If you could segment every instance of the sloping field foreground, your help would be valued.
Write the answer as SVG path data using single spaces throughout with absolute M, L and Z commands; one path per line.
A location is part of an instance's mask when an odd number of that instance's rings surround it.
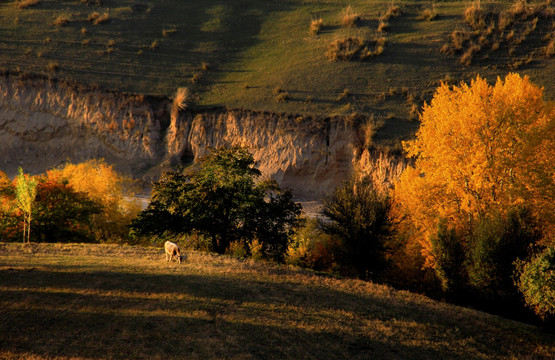
M 110 245 L 48 244 L 2 244 L 0 248 L 0 359 L 174 359 L 537 359 L 553 359 L 555 352 L 555 335 L 543 333 L 539 328 L 479 312 L 434 301 L 425 297 L 365 282 L 320 276 L 301 270 L 192 252 L 185 264 L 165 263 L 162 249 Z

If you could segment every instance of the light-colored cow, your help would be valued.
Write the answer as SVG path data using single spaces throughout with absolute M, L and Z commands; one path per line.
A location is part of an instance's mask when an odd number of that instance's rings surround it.
M 179 247 L 177 244 L 169 241 L 166 241 L 164 245 L 165 250 L 166 260 L 167 262 L 171 262 L 173 260 L 174 254 L 179 262 L 177 263 L 181 263 L 184 258 L 185 260 L 186 256 L 185 255 L 181 255 Z

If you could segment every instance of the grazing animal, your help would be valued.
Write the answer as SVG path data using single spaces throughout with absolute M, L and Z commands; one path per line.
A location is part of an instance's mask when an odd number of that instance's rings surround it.
M 178 261 L 180 264 L 185 257 L 184 255 L 181 255 L 179 247 L 177 244 L 169 241 L 166 241 L 164 247 L 165 249 L 166 261 L 172 262 L 174 255 L 175 255 Z

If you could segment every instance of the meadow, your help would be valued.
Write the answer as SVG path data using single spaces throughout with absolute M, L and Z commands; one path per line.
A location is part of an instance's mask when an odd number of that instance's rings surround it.
M 481 35 L 464 22 L 464 13 L 469 4 L 458 0 L 425 3 L 414 0 L 389 1 L 298 0 L 276 1 L 248 0 L 215 1 L 145 0 L 94 0 L 53 1 L 13 0 L 0 3 L 0 68 L 66 79 L 89 85 L 133 93 L 173 96 L 179 87 L 190 87 L 197 107 L 224 107 L 281 113 L 321 115 L 361 113 L 373 115 L 384 120 L 382 130 L 376 137 L 392 138 L 411 134 L 415 129 L 414 120 L 424 100 L 429 100 L 440 81 L 455 83 L 472 79 L 478 74 L 492 81 L 512 70 L 530 76 L 533 82 L 545 87 L 548 98 L 554 98 L 555 67 L 553 60 L 553 4 L 548 2 L 546 13 L 510 25 L 493 39 L 492 30 L 483 30 L 484 34 L 471 45 L 462 65 L 461 55 L 442 53 L 442 49 L 461 34 L 467 37 Z M 513 1 L 491 1 L 482 3 L 483 9 L 510 9 Z M 333 46 L 347 47 L 339 57 L 349 61 L 334 61 Z M 499 40 L 511 37 L 513 42 Z M 470 40 L 463 37 L 461 44 Z
M 330 277 L 300 269 L 197 252 L 187 252 L 188 258 L 184 264 L 165 263 L 162 248 L 112 245 L 0 243 L 0 359 L 11 359 L 268 359 L 553 359 L 555 352 L 555 335 L 536 327 L 480 312 L 435 301 L 423 296 L 368 282 Z

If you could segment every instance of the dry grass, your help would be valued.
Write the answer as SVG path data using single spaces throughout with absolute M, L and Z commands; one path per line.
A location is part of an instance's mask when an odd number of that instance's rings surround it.
M 399 6 L 391 4 L 386 11 L 380 18 L 381 21 L 388 21 L 392 18 L 397 17 L 401 15 L 401 9 Z
M 164 29 L 162 32 L 162 36 L 167 37 L 176 33 L 178 31 L 175 29 Z
M 383 53 L 385 45 L 387 41 L 385 37 L 380 37 L 374 40 L 363 41 L 360 37 L 350 37 L 343 39 L 338 39 L 330 44 L 327 54 L 328 58 L 332 61 L 345 61 L 366 60 L 372 57 L 377 56 Z
M 165 262 L 162 248 L 137 248 L 128 246 L 65 244 L 0 244 L 0 358 L 5 359 L 203 359 L 450 359 L 551 359 L 555 349 L 553 335 L 543 333 L 537 328 L 475 311 L 438 302 L 422 296 L 367 282 L 322 276 L 303 270 L 188 251 L 188 260 L 183 264 Z M 375 158 L 376 176 L 383 176 L 384 164 L 378 164 L 379 158 Z
M 389 30 L 390 26 L 388 22 L 381 20 L 378 26 L 377 31 L 380 32 L 385 32 Z
M 554 53 L 555 55 L 555 37 L 553 37 L 549 42 L 545 48 L 545 53 L 546 57 L 550 58 Z
M 191 93 L 189 89 L 184 87 L 179 87 L 181 88 L 178 88 L 172 104 L 172 114 L 177 112 L 181 110 L 185 110 L 188 106 L 188 104 L 191 99 Z
M 433 4 L 429 7 L 427 7 L 420 11 L 419 15 L 420 19 L 427 21 L 432 21 L 438 18 L 439 17 L 439 13 L 437 11 L 435 7 L 435 4 Z
M 49 71 L 56 72 L 59 68 L 59 63 L 57 62 L 49 62 L 47 66 L 47 68 Z
M 474 2 L 465 8 L 464 15 L 464 19 L 472 28 L 477 29 L 483 28 L 485 25 L 485 21 L 486 13 L 481 7 L 479 2 L 474 1 Z
M 311 20 L 309 31 L 310 34 L 313 35 L 318 35 L 322 29 L 323 27 L 323 21 L 320 17 L 319 19 L 315 19 Z
M 343 27 L 347 27 L 349 28 L 357 26 L 361 19 L 360 15 L 353 10 L 351 6 L 348 6 L 344 11 L 341 18 L 341 24 Z
M 289 101 L 291 98 L 289 93 L 284 91 L 277 93 L 275 97 L 276 102 L 281 103 Z
M 88 16 L 87 20 L 91 22 L 95 25 L 103 24 L 104 23 L 108 22 L 110 18 L 108 13 L 107 12 L 102 14 L 102 15 L 95 11 Z
M 40 0 L 19 0 L 21 1 L 16 1 L 14 4 L 16 8 L 20 9 L 24 9 L 28 7 L 30 7 L 36 5 L 40 3 Z
M 59 27 L 62 26 L 66 26 L 69 24 L 70 20 L 70 16 L 66 14 L 60 14 L 54 21 L 54 25 Z
M 100 15 L 97 11 L 93 11 L 95 12 L 90 13 L 87 18 L 87 21 L 92 22 L 94 23 L 100 16 Z
M 336 100 L 338 101 L 342 101 L 347 99 L 352 95 L 349 89 L 345 88 L 342 93 L 338 96 Z
M 525 1 L 518 0 L 505 10 L 496 9 L 487 11 L 481 7 L 479 2 L 474 2 L 466 8 L 464 14 L 465 21 L 474 31 L 455 31 L 451 34 L 449 43 L 444 46 L 441 51 L 449 55 L 462 54 L 458 61 L 462 64 L 470 65 L 475 54 L 484 50 L 492 52 L 505 48 L 509 57 L 520 56 L 525 56 L 532 53 L 539 54 L 538 38 L 542 37 L 550 23 L 554 21 L 553 14 L 553 7 L 549 2 L 543 3 L 530 4 Z M 515 58 L 505 64 L 509 69 L 514 69 L 531 62 L 527 58 L 519 59 Z M 485 53 L 481 59 L 489 59 L 491 54 Z

